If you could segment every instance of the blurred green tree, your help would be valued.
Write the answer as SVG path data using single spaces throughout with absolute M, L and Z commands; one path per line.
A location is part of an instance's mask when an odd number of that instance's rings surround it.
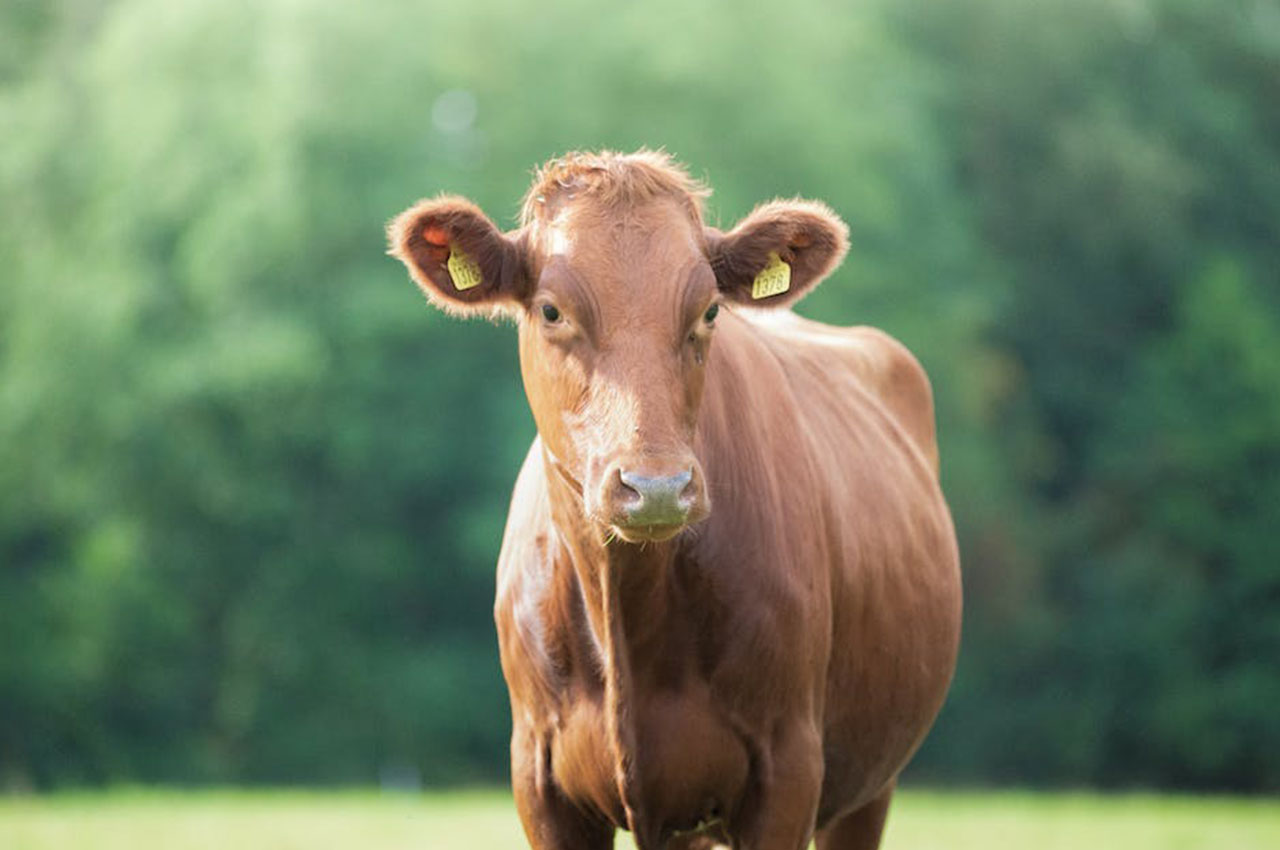
M 1012 377 L 993 424 L 1005 433 L 1020 507 L 1011 516 L 1012 535 L 978 522 L 966 562 L 969 587 L 968 645 L 954 698 L 938 737 L 964 742 L 951 767 L 988 780 L 1274 789 L 1280 778 L 1245 752 L 1277 734 L 1256 721 L 1261 707 L 1280 696 L 1280 678 L 1258 666 L 1280 652 L 1275 632 L 1280 569 L 1265 530 L 1277 516 L 1277 383 L 1257 365 L 1271 360 L 1280 323 L 1280 146 L 1275 69 L 1280 66 L 1280 15 L 1268 3 L 1110 2 L 1025 4 L 982 0 L 961 7 L 916 3 L 896 11 L 901 31 L 954 82 L 940 115 L 963 187 L 973 200 L 978 229 L 1006 282 L 989 338 Z M 922 762 L 951 760 L 933 747 Z

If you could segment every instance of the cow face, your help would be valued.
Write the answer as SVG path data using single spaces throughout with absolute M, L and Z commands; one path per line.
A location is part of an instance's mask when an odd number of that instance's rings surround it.
M 518 320 L 522 374 L 529 402 L 553 472 L 581 496 L 582 513 L 604 533 L 628 542 L 665 541 L 712 510 L 704 472 L 693 447 L 719 315 L 737 303 L 766 308 L 790 303 L 812 287 L 838 263 L 846 245 L 845 226 L 823 205 L 802 201 L 777 201 L 761 206 L 727 234 L 701 225 L 699 187 L 660 154 L 580 155 L 544 167 L 527 199 L 521 229 L 504 235 L 467 200 L 446 197 L 418 204 L 391 223 L 392 253 L 404 261 L 430 299 L 450 312 L 504 314 Z M 780 289 L 776 272 L 784 265 L 789 278 Z M 760 287 L 763 272 L 771 285 Z
M 589 200 L 565 205 L 534 234 L 536 284 L 520 324 L 520 352 L 526 391 L 546 447 L 581 484 L 587 514 L 626 540 L 664 539 L 706 516 L 710 509 L 704 474 L 693 451 L 697 415 L 704 388 L 706 363 L 722 301 L 700 231 L 674 199 L 656 198 L 636 206 L 621 217 Z

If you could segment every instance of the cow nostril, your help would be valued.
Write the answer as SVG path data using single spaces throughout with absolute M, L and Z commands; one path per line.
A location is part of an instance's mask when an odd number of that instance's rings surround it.
M 630 482 L 628 473 L 621 470 L 618 474 L 618 486 L 615 488 L 618 496 L 618 500 L 623 506 L 636 507 L 643 503 L 644 495 L 634 484 L 634 478 Z
M 688 507 L 696 498 L 697 494 L 697 488 L 695 483 L 692 479 L 692 475 L 690 475 L 688 480 L 680 491 L 679 496 L 679 500 L 682 506 Z

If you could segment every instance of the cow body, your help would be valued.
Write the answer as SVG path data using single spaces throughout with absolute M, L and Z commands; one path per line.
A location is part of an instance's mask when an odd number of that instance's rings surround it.
M 495 616 L 512 711 L 512 782 L 525 833 L 536 850 L 604 850 L 618 828 L 631 829 L 641 850 L 708 847 L 721 843 L 748 850 L 802 850 L 816 834 L 820 850 L 876 848 L 897 776 L 932 724 L 954 670 L 960 622 L 959 562 L 950 517 L 940 491 L 930 387 L 920 365 L 897 341 L 870 328 L 837 329 L 798 318 L 786 308 L 833 269 L 847 248 L 845 225 L 815 201 L 776 201 L 763 205 L 727 233 L 701 224 L 701 189 L 662 154 L 575 155 L 544 166 L 527 198 L 520 229 L 503 235 L 472 204 L 456 197 L 421 202 L 391 224 L 392 247 L 433 302 L 453 312 L 502 312 L 518 320 L 522 377 L 538 432 L 517 479 L 499 561 Z
M 728 839 L 751 829 L 772 795 L 797 794 L 795 836 L 868 806 L 885 792 L 930 725 L 942 701 L 954 667 L 959 621 L 958 562 L 950 520 L 937 484 L 930 391 L 921 369 L 900 345 L 873 329 L 832 329 L 788 314 L 783 322 L 731 318 L 723 324 L 708 376 L 697 446 L 716 508 L 689 536 L 642 548 L 601 546 L 578 514 L 572 483 L 561 480 L 536 439 L 518 478 L 499 564 L 496 613 L 504 671 L 511 688 L 517 780 L 610 824 L 662 840 L 700 825 Z

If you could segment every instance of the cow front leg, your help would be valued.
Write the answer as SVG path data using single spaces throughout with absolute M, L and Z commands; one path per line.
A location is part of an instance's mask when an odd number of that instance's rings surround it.
M 868 804 L 841 817 L 817 833 L 816 841 L 817 850 L 877 850 L 880 845 L 890 803 L 895 786 L 891 784 Z
M 734 829 L 737 839 L 734 846 L 743 850 L 805 850 L 812 837 L 823 776 L 821 737 L 817 730 L 807 725 L 795 724 L 775 735 L 772 741 L 751 748 L 754 763 L 750 789 L 739 806 Z
M 536 735 L 529 731 L 517 729 L 513 734 L 511 747 L 512 787 L 517 810 L 529 845 L 534 850 L 609 850 L 613 844 L 615 828 L 602 819 L 593 817 L 575 806 L 561 794 L 551 777 L 547 753 Z

